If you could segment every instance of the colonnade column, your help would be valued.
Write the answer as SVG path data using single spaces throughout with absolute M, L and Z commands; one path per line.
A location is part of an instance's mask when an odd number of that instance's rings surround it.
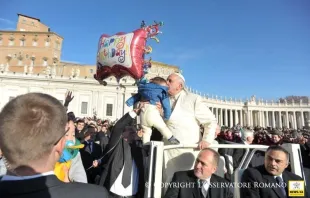
M 232 109 L 230 109 L 230 123 L 229 127 L 232 127 L 233 125 L 233 116 Z
M 265 111 L 263 111 L 261 112 L 262 116 L 262 127 L 265 127 Z
M 242 126 L 246 125 L 251 126 L 256 126 L 265 127 L 270 126 L 274 128 L 279 127 L 279 128 L 286 127 L 290 127 L 294 129 L 301 128 L 307 125 L 310 120 L 310 112 L 303 109 L 296 107 L 294 110 L 296 111 L 289 111 L 283 108 L 280 110 L 275 109 L 277 108 L 265 110 L 247 110 L 243 111 L 243 109 L 229 109 L 223 108 L 209 107 L 215 116 L 217 120 L 218 124 L 222 126 L 225 125 L 229 127 L 233 127 L 235 125 L 239 124 Z M 271 112 L 271 119 L 269 116 L 269 112 Z M 291 126 L 289 125 L 291 121 Z M 240 115 L 239 113 L 240 110 Z
M 302 124 L 301 128 L 305 126 L 304 117 L 303 111 L 301 111 L 301 126 Z
M 253 111 L 251 109 L 250 114 L 250 126 L 253 126 Z
M 240 113 L 240 125 L 243 126 L 243 110 L 241 108 Z
M 227 109 L 225 109 L 225 125 L 228 126 L 228 117 L 227 113 L 228 113 Z
M 286 127 L 289 128 L 289 114 L 287 110 L 286 113 Z
M 278 112 L 279 116 L 279 128 L 282 128 L 282 116 L 281 111 Z
M 267 126 L 271 125 L 269 123 L 269 111 L 266 111 L 266 126 Z
M 296 114 L 296 113 L 297 112 L 293 111 L 293 119 L 294 125 L 294 129 L 297 129 Z
M 218 110 L 220 109 L 216 108 L 216 113 L 215 111 L 216 118 L 218 125 L 220 123 L 219 120 Z
M 223 110 L 221 107 L 220 112 L 220 126 L 223 126 L 224 125 L 223 116 Z
M 238 123 L 238 110 L 235 110 L 235 114 L 234 125 L 237 125 Z
M 276 112 L 272 111 L 272 126 L 274 129 L 276 125 L 275 120 L 275 113 Z
M 259 112 L 261 113 L 261 127 L 264 127 L 265 126 L 264 117 L 264 111 Z
M 249 110 L 248 109 L 247 116 L 247 125 L 250 126 L 251 126 L 250 119 L 250 115 L 251 111 Z

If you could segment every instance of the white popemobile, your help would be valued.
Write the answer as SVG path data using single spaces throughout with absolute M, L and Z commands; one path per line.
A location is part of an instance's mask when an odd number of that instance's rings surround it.
M 147 169 L 146 173 L 148 173 L 145 189 L 145 198 L 159 198 L 163 197 L 162 193 L 165 186 L 162 185 L 162 177 L 163 169 L 166 165 L 163 166 L 164 161 L 163 159 L 164 155 L 163 154 L 165 150 L 179 148 L 193 148 L 193 151 L 198 145 L 172 145 L 164 146 L 162 142 L 153 141 L 145 146 L 149 146 L 150 152 L 149 156 L 146 161 Z M 246 152 L 238 168 L 234 172 L 234 184 L 240 184 L 241 177 L 244 171 L 248 166 L 253 156 L 256 151 L 266 151 L 269 146 L 259 145 L 254 145 L 232 144 L 215 144 L 210 146 L 210 148 L 219 148 L 242 149 L 246 149 Z M 282 146 L 288 151 L 290 155 L 290 159 L 291 171 L 305 180 L 304 171 L 303 172 L 301 153 L 299 144 L 283 144 Z M 223 177 L 224 173 L 225 161 L 221 156 L 218 168 L 217 175 Z M 240 198 L 240 186 L 234 185 L 234 198 Z

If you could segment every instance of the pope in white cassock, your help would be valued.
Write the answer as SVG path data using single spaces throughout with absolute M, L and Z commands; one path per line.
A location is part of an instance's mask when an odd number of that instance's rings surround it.
M 181 144 L 199 144 L 197 151 L 193 151 L 193 149 L 172 149 L 164 151 L 164 160 L 165 166 L 163 173 L 163 182 L 170 182 L 173 176 L 174 172 L 179 171 L 192 169 L 196 158 L 199 152 L 199 150 L 207 147 L 212 144 L 215 138 L 215 133 L 217 126 L 217 121 L 214 115 L 210 110 L 205 101 L 198 95 L 187 92 L 184 88 L 185 80 L 181 74 L 177 73 L 172 73 L 167 79 L 172 110 L 171 118 L 166 123 L 168 127 L 172 132 L 175 138 L 179 140 Z M 200 125 L 204 125 L 204 134 L 202 135 L 200 131 Z M 165 145 L 169 145 L 169 142 L 165 141 Z

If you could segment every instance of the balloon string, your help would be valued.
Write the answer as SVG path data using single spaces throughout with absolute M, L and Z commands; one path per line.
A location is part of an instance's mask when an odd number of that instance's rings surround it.
M 106 155 L 114 149 L 121 139 L 122 137 L 121 135 L 120 137 L 116 144 L 104 155 L 100 158 L 97 160 L 102 160 Z M 85 170 L 87 171 L 94 167 L 93 165 L 88 168 Z

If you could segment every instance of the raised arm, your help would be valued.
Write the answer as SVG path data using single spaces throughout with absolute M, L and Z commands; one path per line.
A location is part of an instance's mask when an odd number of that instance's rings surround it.
M 64 106 L 68 112 L 68 109 L 69 103 L 73 100 L 74 96 L 72 96 L 72 91 L 70 91 L 66 93 L 65 98 Z
M 134 111 L 133 111 L 126 113 L 121 119 L 117 121 L 117 122 L 112 129 L 109 143 L 106 148 L 105 150 L 109 150 L 115 146 L 118 142 L 121 137 L 124 130 L 127 125 L 135 118 L 136 114 Z
M 140 112 L 141 107 L 137 108 L 139 109 L 135 109 L 130 112 L 126 113 L 120 120 L 118 120 L 112 129 L 109 143 L 106 148 L 105 150 L 109 151 L 112 148 L 116 145 L 121 137 L 123 132 L 124 132 L 126 126 L 128 126 L 132 121 Z
M 141 99 L 140 94 L 136 94 L 134 95 L 127 100 L 126 103 L 128 107 L 129 105 L 129 107 L 133 105 L 137 102 L 140 101 L 140 97 Z

